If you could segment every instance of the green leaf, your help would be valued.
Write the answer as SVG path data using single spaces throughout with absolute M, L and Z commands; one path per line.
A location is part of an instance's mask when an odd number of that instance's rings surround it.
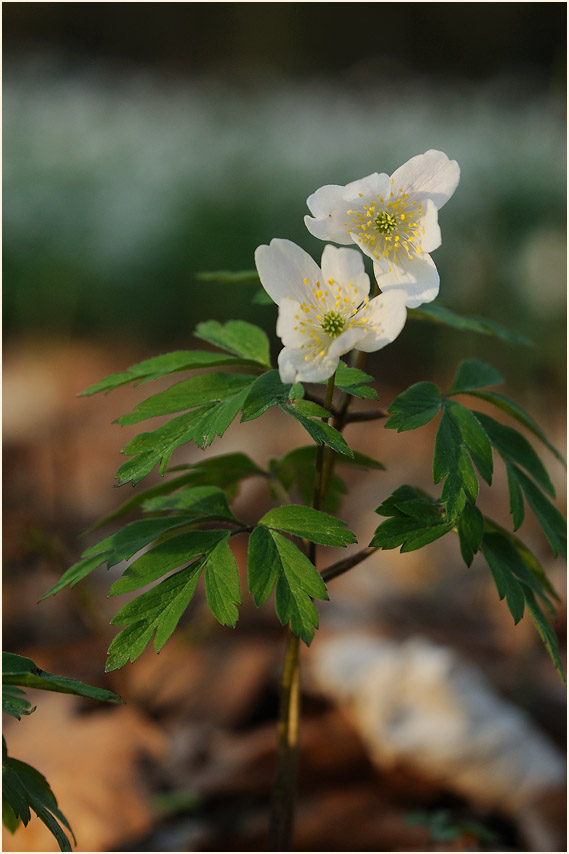
M 354 454 L 347 444 L 341 433 L 331 426 L 321 420 L 308 417 L 297 411 L 295 407 L 280 403 L 281 409 L 298 420 L 318 445 L 325 444 L 332 448 L 336 452 L 353 458 Z
M 420 548 L 452 531 L 453 524 L 444 518 L 441 506 L 422 491 L 406 485 L 399 488 L 375 510 L 378 514 L 390 517 L 377 528 L 370 545 L 377 548 L 390 549 L 401 546 L 401 552 L 407 552 Z
M 249 540 L 248 563 L 248 584 L 256 604 L 260 605 L 267 600 L 276 584 L 276 609 L 278 617 L 283 625 L 290 621 L 292 631 L 309 646 L 314 635 L 314 629 L 318 627 L 318 614 L 311 599 L 327 599 L 328 595 L 323 580 L 307 557 L 289 540 L 280 534 L 262 525 L 254 529 Z
M 238 366 L 250 364 L 250 360 L 243 360 L 228 355 L 203 351 L 176 351 L 150 358 L 131 366 L 125 371 L 113 374 L 82 391 L 79 396 L 88 396 L 103 391 L 107 393 L 120 386 L 132 382 L 140 383 L 147 382 L 172 373 L 188 370 L 203 369 L 225 365 Z
M 475 412 L 475 416 L 482 425 L 492 444 L 505 460 L 516 463 L 523 467 L 550 495 L 555 496 L 555 490 L 546 470 L 537 454 L 527 440 L 516 430 L 500 423 L 491 417 L 483 413 Z
M 310 540 L 312 542 L 330 546 L 343 547 L 349 544 L 357 542 L 355 535 L 346 527 L 346 523 L 324 512 L 307 507 L 296 505 L 290 505 L 272 509 L 259 520 L 258 524 L 263 525 Z
M 331 417 L 331 413 L 322 406 L 312 401 L 296 400 L 294 405 L 298 412 L 309 417 L 319 417 L 327 419 Z
M 566 561 L 567 555 L 567 546 L 566 521 L 560 512 L 527 476 L 521 469 L 513 467 L 518 480 L 528 503 L 537 517 L 555 555 L 561 554 Z
M 366 373 L 358 369 L 346 366 L 344 362 L 340 361 L 335 374 L 335 387 L 348 394 L 363 399 L 377 399 L 377 392 L 367 384 L 375 379 Z
M 468 451 L 482 478 L 490 485 L 492 484 L 493 465 L 491 445 L 483 426 L 477 418 L 470 410 L 455 402 L 445 401 L 445 407 L 457 426 L 461 436 L 462 442 Z
M 388 550 L 401 546 L 401 552 L 406 552 L 418 549 L 430 543 L 443 536 L 452 530 L 452 523 L 440 522 L 434 525 L 427 525 L 414 517 L 390 517 L 378 527 L 370 544 L 373 547 Z
M 159 416 L 193 408 L 200 405 L 223 401 L 231 398 L 244 388 L 250 386 L 255 377 L 248 375 L 221 373 L 205 373 L 192 376 L 188 379 L 175 384 L 168 389 L 154 395 L 139 403 L 133 411 L 116 419 L 116 423 L 124 426 L 137 423 L 148 418 Z
M 515 469 L 515 467 L 506 460 L 506 466 L 510 503 L 510 510 L 513 521 L 514 530 L 518 529 L 524 520 L 525 514 L 523 495 Z
M 211 409 L 214 404 L 210 404 L 176 417 L 152 431 L 139 434 L 122 449 L 121 453 L 133 456 L 133 459 L 129 460 L 120 467 L 116 475 L 120 486 L 132 480 L 133 486 L 137 483 L 151 471 L 156 465 L 160 463 L 160 474 L 164 473 L 174 451 L 178 447 L 193 440 L 199 432 L 200 421 Z
M 72 694 L 106 702 L 121 702 L 120 697 L 112 691 L 85 684 L 73 678 L 58 676 L 41 669 L 30 659 L 12 653 L 2 652 L 2 680 L 4 685 L 14 685 L 22 687 L 37 688 L 54 692 Z
M 472 504 L 466 503 L 463 511 L 458 520 L 457 527 L 459 538 L 461 554 L 467 566 L 471 565 L 475 554 L 479 551 L 484 531 L 484 522 L 483 517 L 479 510 Z
M 512 570 L 517 563 L 517 554 L 506 538 L 499 534 L 485 533 L 481 545 L 481 550 L 493 576 L 500 600 L 506 598 L 509 609 L 516 624 L 520 621 L 523 616 L 525 607 L 525 598 L 523 589 Z
M 205 590 L 209 606 L 216 619 L 223 625 L 234 627 L 238 618 L 238 610 L 236 606 L 241 604 L 238 568 L 232 552 L 226 540 L 222 540 L 209 554 L 206 560 L 204 576 L 205 580 Z
M 125 605 L 111 621 L 113 625 L 127 626 L 113 640 L 109 648 L 106 672 L 120 668 L 129 660 L 133 662 L 139 657 L 154 634 L 154 650 L 159 652 L 173 632 L 194 595 L 205 561 L 202 559 L 166 578 L 157 585 Z
M 229 531 L 190 531 L 180 535 L 172 537 L 144 553 L 125 570 L 121 578 L 112 585 L 109 591 L 109 596 L 130 592 L 151 583 L 182 564 L 200 556 L 209 554 L 221 541 L 229 537 Z
M 168 496 L 156 496 L 147 500 L 143 505 L 146 512 L 156 512 L 176 510 L 184 511 L 185 518 L 204 520 L 209 519 L 226 519 L 234 522 L 235 518 L 228 505 L 226 495 L 219 487 L 211 486 L 198 486 L 184 489 Z
M 475 359 L 461 361 L 453 385 L 448 393 L 449 395 L 463 393 L 486 386 L 500 384 L 504 382 L 502 375 L 492 366 Z
M 481 334 L 494 336 L 508 343 L 526 346 L 533 346 L 532 342 L 526 337 L 511 331 L 492 321 L 480 318 L 466 317 L 460 315 L 437 302 L 423 305 L 419 308 L 408 309 L 408 315 L 410 319 L 415 319 L 443 325 L 463 331 L 469 331 Z
M 539 634 L 542 639 L 563 682 L 566 683 L 566 679 L 563 668 L 563 664 L 559 653 L 557 637 L 550 622 L 547 619 L 534 596 L 530 590 L 525 589 L 525 596 L 528 609 Z
M 71 846 L 68 838 L 63 830 L 62 825 L 70 832 L 75 843 L 75 839 L 67 820 L 58 807 L 57 801 L 45 777 L 30 765 L 5 754 L 3 758 L 3 802 L 7 801 L 16 818 L 21 820 L 24 825 L 28 824 L 31 818 L 30 807 L 48 828 L 57 841 L 61 851 L 71 851 Z
M 55 585 L 40 597 L 40 602 L 68 587 L 73 587 L 81 580 L 104 563 L 110 568 L 124 560 L 130 559 L 134 554 L 158 537 L 170 530 L 193 521 L 191 516 L 185 517 L 179 516 L 174 518 L 164 519 L 138 520 L 128 525 L 86 550 L 83 554 L 82 559 L 67 570 Z
M 269 342 L 265 332 L 258 327 L 244 321 L 232 320 L 224 324 L 213 320 L 198 324 L 194 334 L 198 337 L 211 343 L 220 348 L 240 357 L 251 360 L 266 367 L 270 367 Z
M 273 474 L 283 485 L 288 494 L 295 486 L 303 503 L 307 505 L 311 502 L 314 491 L 315 470 L 317 449 L 315 445 L 297 447 L 279 460 L 270 460 L 270 467 Z M 341 496 L 347 492 L 346 486 L 336 473 L 332 471 L 321 508 L 326 511 L 334 513 L 338 510 Z M 353 463 L 348 457 L 342 456 L 337 459 L 338 463 Z
M 387 411 L 392 414 L 384 426 L 388 429 L 395 429 L 399 432 L 415 429 L 428 423 L 434 418 L 441 408 L 442 400 L 440 391 L 434 383 L 428 382 L 418 382 L 394 399 Z
M 278 370 L 272 370 L 263 374 L 255 380 L 251 387 L 243 405 L 241 421 L 250 421 L 262 415 L 266 410 L 272 406 L 288 400 L 292 389 L 292 384 L 282 384 Z
M 545 444 L 561 463 L 566 467 L 566 461 L 556 448 L 551 444 L 541 429 L 532 417 L 516 403 L 505 396 L 491 391 L 471 391 L 469 394 L 492 403 L 503 411 L 515 418 Z
M 30 702 L 25 697 L 25 692 L 16 686 L 3 684 L 2 687 L 2 712 L 10 715 L 20 720 L 22 715 L 30 715 L 35 711 L 36 707 L 32 707 Z
M 233 498 L 241 481 L 256 476 L 267 476 L 267 472 L 260 468 L 246 455 L 240 452 L 236 452 L 208 458 L 192 465 L 184 467 L 190 469 L 189 477 L 192 485 L 214 485 L 224 489 L 229 499 Z

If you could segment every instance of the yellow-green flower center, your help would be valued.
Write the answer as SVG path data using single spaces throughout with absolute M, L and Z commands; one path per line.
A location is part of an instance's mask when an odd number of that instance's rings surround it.
M 323 315 L 321 326 L 322 330 L 329 335 L 336 337 L 341 334 L 345 326 L 345 319 L 340 313 L 333 310 L 330 310 Z
M 382 234 L 390 234 L 396 229 L 398 222 L 397 217 L 390 213 L 382 209 L 374 220 L 376 230 Z

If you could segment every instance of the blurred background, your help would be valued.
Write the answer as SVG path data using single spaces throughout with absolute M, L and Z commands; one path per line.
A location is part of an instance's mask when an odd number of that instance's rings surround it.
M 532 339 L 531 348 L 412 321 L 394 344 L 367 360 L 383 405 L 418 379 L 447 384 L 461 358 L 478 356 L 495 364 L 507 378 L 506 392 L 527 408 L 561 450 L 565 444 L 566 338 L 566 129 L 565 3 L 15 3 L 3 4 L 4 617 L 6 648 L 32 656 L 42 668 L 102 685 L 105 650 L 113 634 L 106 573 L 36 607 L 35 601 L 86 547 L 78 534 L 129 496 L 111 486 L 131 429 L 110 425 L 143 395 L 125 388 L 104 399 L 77 400 L 76 393 L 102 376 L 164 350 L 193 347 L 192 331 L 199 320 L 244 318 L 265 327 L 277 352 L 274 307 L 252 303 L 256 287 L 201 282 L 200 271 L 252 269 L 255 246 L 277 236 L 295 240 L 318 259 L 323 247 L 303 227 L 306 197 L 324 183 L 342 184 L 375 171 L 391 173 L 409 157 L 435 147 L 459 162 L 462 172 L 459 189 L 440 215 L 443 243 L 433 256 L 441 275 L 440 302 L 458 312 L 495 320 Z M 152 652 L 105 682 L 129 700 L 125 708 L 102 710 L 59 697 L 39 697 L 39 712 L 9 729 L 11 754 L 33 763 L 48 776 L 78 836 L 78 850 L 263 850 L 266 792 L 272 775 L 273 725 L 283 635 L 268 612 L 245 603 L 242 632 L 217 629 L 201 611 L 191 616 L 158 660 Z M 341 696 L 313 675 L 304 689 L 307 727 L 298 845 L 306 850 L 450 850 L 557 850 L 556 833 L 565 826 L 556 803 L 555 751 L 564 749 L 565 714 L 562 688 L 530 625 L 514 628 L 481 563 L 466 571 L 454 545 L 444 540 L 415 556 L 384 553 L 336 583 L 344 605 L 322 609 L 322 639 L 362 623 L 394 645 L 390 661 L 416 637 L 457 654 L 484 672 L 489 691 L 522 712 L 532 738 L 545 737 L 551 775 L 515 808 L 499 793 L 492 804 L 436 771 L 436 763 L 377 759 Z M 342 514 L 364 540 L 378 523 L 368 512 L 404 481 L 431 488 L 432 429 L 410 435 L 352 426 L 348 441 L 388 463 L 388 473 L 347 478 L 354 491 Z M 261 422 L 235 429 L 207 453 L 245 450 L 259 463 L 300 441 L 269 414 Z M 521 532 L 562 592 L 562 574 L 530 518 Z M 5 850 L 51 850 L 49 838 L 34 826 L 5 840 Z M 254 516 L 269 501 L 260 484 L 251 484 L 241 494 L 242 513 Z M 508 526 L 507 490 L 499 475 L 488 512 Z M 564 469 L 545 451 L 561 509 L 564 505 Z M 201 459 L 201 452 L 186 448 L 176 462 Z M 423 823 L 406 821 L 419 807 L 428 813 Z M 71 749 L 62 755 L 62 719 Z M 120 749 L 122 771 L 107 768 Z M 446 839 L 440 813 L 451 817 Z M 552 815 L 535 806 L 544 796 Z M 214 685 L 207 672 L 224 673 Z

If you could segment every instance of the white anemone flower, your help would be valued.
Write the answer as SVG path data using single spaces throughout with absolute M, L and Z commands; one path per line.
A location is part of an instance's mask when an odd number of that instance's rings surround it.
M 280 308 L 276 330 L 284 345 L 278 359 L 280 375 L 283 384 L 299 381 L 316 382 L 328 379 L 336 370 L 340 356 L 355 348 L 367 352 L 375 351 L 392 342 L 402 330 L 406 319 L 405 294 L 396 291 L 369 298 L 370 282 L 360 253 L 355 250 L 325 245 L 320 266 L 301 248 L 289 240 L 276 238 L 268 245 L 260 245 L 255 252 L 255 261 L 262 285 L 269 295 Z
M 439 274 L 429 253 L 442 244 L 437 212 L 453 194 L 458 184 L 460 173 L 459 164 L 440 151 L 430 150 L 409 160 L 389 176 L 384 173 L 374 173 L 344 186 L 324 185 L 308 198 L 307 205 L 314 217 L 305 216 L 305 223 L 310 233 L 320 239 L 348 245 L 355 242 L 365 254 L 373 259 L 375 276 L 382 292 L 397 288 L 405 291 L 409 308 L 433 301 L 439 292 Z

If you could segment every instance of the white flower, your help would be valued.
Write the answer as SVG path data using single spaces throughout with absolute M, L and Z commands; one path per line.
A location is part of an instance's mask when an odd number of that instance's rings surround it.
M 316 237 L 342 244 L 356 243 L 364 253 L 373 259 L 374 270 L 381 292 L 399 287 L 407 293 L 407 306 L 412 307 L 434 300 L 439 291 L 439 274 L 429 254 L 441 244 L 437 212 L 453 194 L 458 184 L 460 173 L 459 165 L 440 151 L 431 150 L 412 158 L 396 170 L 391 177 L 384 173 L 375 173 L 345 185 L 324 185 L 308 198 L 307 204 L 314 217 L 305 216 L 306 227 Z
M 321 269 L 307 253 L 291 241 L 276 238 L 268 245 L 260 245 L 255 252 L 255 261 L 263 287 L 279 307 L 279 312 L 276 330 L 284 345 L 278 360 L 282 383 L 301 381 L 316 382 L 329 378 L 336 370 L 340 356 L 355 348 L 367 352 L 378 350 L 394 340 L 403 328 L 406 318 L 405 295 L 395 291 L 369 299 L 370 281 L 365 272 L 362 255 L 353 249 L 338 248 L 330 245 L 325 246 L 322 256 Z

